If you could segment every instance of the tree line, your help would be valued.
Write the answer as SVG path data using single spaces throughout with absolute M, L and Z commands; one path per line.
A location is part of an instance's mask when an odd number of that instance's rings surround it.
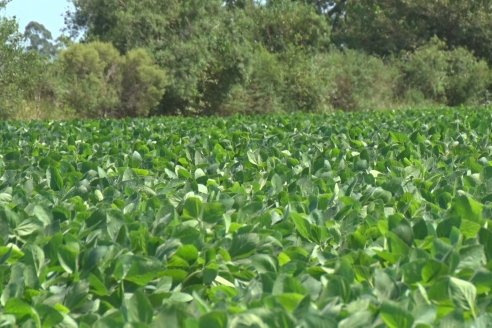
M 66 33 L 56 41 L 41 23 L 31 22 L 22 33 L 16 22 L 8 17 L 0 17 L 0 117 L 5 118 L 80 118 L 129 117 L 174 114 L 218 114 L 345 110 L 444 105 L 448 106 L 488 104 L 492 83 L 489 66 L 492 62 L 492 1 L 416 0 L 262 0 L 165 0 L 72 0 L 74 9 L 66 13 Z M 7 6 L 10 0 L 0 0 L 0 8 Z

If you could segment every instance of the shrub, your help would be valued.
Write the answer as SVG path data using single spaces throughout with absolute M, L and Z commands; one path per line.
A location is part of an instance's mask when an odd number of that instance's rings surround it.
M 320 65 L 322 69 L 328 77 L 329 83 L 329 96 L 330 106 L 335 109 L 352 110 L 357 110 L 369 108 L 380 108 L 390 106 L 394 101 L 394 85 L 398 77 L 398 72 L 392 65 L 386 64 L 379 58 L 356 51 L 352 50 L 333 50 L 323 56 L 319 56 Z
M 419 91 L 425 98 L 434 102 L 438 102 L 453 106 L 463 104 L 474 104 L 482 102 L 485 95 L 488 81 L 489 69 L 485 61 L 479 60 L 470 52 L 463 48 L 458 48 L 451 50 L 446 49 L 446 43 L 434 37 L 429 43 L 404 56 L 400 65 L 402 72 L 402 79 L 400 85 L 400 92 L 407 98 L 409 93 L 414 94 Z
M 287 0 L 282 0 L 270 3 L 266 6 L 260 7 L 258 15 L 256 18 L 256 38 L 262 42 L 266 49 L 272 52 L 280 52 L 287 51 L 292 47 L 301 48 L 305 50 L 312 50 L 317 51 L 328 48 L 330 43 L 331 28 L 327 20 L 323 16 L 319 15 L 311 5 L 300 2 Z
M 322 67 L 321 64 L 324 54 L 319 55 L 307 56 L 304 52 L 300 52 L 295 49 L 292 49 L 284 55 L 282 60 L 285 68 L 285 87 L 283 95 L 284 108 L 289 111 L 295 110 L 310 111 L 324 111 L 330 108 L 330 92 L 331 88 L 330 77 L 326 71 L 326 67 Z
M 103 117 L 114 117 L 146 115 L 156 106 L 163 95 L 166 82 L 166 76 L 163 70 L 154 65 L 150 56 L 144 49 L 137 49 L 130 51 L 124 58 L 110 43 L 92 42 L 92 43 L 72 45 L 60 55 L 61 77 L 64 81 L 64 89 L 62 93 L 63 102 L 69 107 L 74 109 L 79 116 L 88 118 Z
M 146 50 L 142 49 L 136 49 L 131 51 L 124 57 L 121 97 L 121 107 L 118 116 L 146 116 L 150 113 L 151 109 L 155 108 L 159 103 L 164 93 L 165 88 L 168 83 L 167 77 L 164 71 L 154 64 L 153 60 Z
M 111 44 L 99 42 L 93 42 L 86 44 L 75 44 L 62 52 L 60 57 L 62 70 L 66 85 L 63 96 L 64 99 L 69 106 L 77 111 L 80 116 L 88 118 L 112 116 L 110 115 L 116 111 L 120 102 L 119 97 L 121 86 L 121 74 L 120 69 L 121 61 L 121 57 L 118 51 Z
M 284 78 L 283 67 L 276 56 L 260 46 L 253 52 L 245 70 L 244 80 L 240 83 L 234 84 L 231 88 L 227 96 L 220 106 L 219 113 L 225 114 L 240 113 L 262 113 L 275 112 L 281 110 L 282 106 L 282 93 L 284 89 Z

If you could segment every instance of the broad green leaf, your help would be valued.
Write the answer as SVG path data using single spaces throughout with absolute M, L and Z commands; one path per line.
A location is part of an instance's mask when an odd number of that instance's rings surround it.
M 263 163 L 259 150 L 248 150 L 247 152 L 247 156 L 250 163 L 256 166 L 261 166 Z
M 5 206 L 9 204 L 12 200 L 12 195 L 8 193 L 0 193 L 0 206 Z
M 64 317 L 60 312 L 53 308 L 47 305 L 41 304 L 36 306 L 36 310 L 39 315 L 40 319 L 42 323 L 42 327 L 46 327 L 47 328 L 51 327 L 55 327 L 59 324 L 64 320 Z
M 91 289 L 96 295 L 103 296 L 109 296 L 110 294 L 108 290 L 105 285 L 98 277 L 91 273 L 90 275 L 89 273 L 88 281 Z
M 185 293 L 177 292 L 173 292 L 169 298 L 168 297 L 167 301 L 179 303 L 184 303 L 191 302 L 193 299 L 194 298 L 190 295 Z
M 297 213 L 291 213 L 291 218 L 294 223 L 296 230 L 300 236 L 307 240 L 311 240 L 310 225 L 310 223 L 301 215 Z
M 191 264 L 197 260 L 198 256 L 198 252 L 197 248 L 193 245 L 183 245 L 177 250 L 176 255 L 185 260 L 190 264 Z
M 414 319 L 412 315 L 408 312 L 396 304 L 392 302 L 384 302 L 381 306 L 380 312 L 382 319 L 387 326 L 391 328 L 411 328 L 413 325 Z
M 472 198 L 465 195 L 457 196 L 453 201 L 453 209 L 456 214 L 462 219 L 471 221 L 477 223 L 481 223 L 483 218 L 483 204 Z
M 95 328 L 108 328 L 123 327 L 125 324 L 125 319 L 123 314 L 120 310 L 115 309 L 111 310 L 110 310 L 104 314 L 101 319 L 96 321 L 94 325 Z
M 153 307 L 148 298 L 143 291 L 140 289 L 135 292 L 131 298 L 124 303 L 124 313 L 127 321 L 132 323 L 136 323 L 151 324 L 153 317 Z
M 258 235 L 253 233 L 246 234 L 241 234 L 237 235 L 237 234 L 233 237 L 231 245 L 229 249 L 229 253 L 232 258 L 243 258 L 248 256 L 255 252 L 260 243 L 260 239 Z
M 23 237 L 27 237 L 35 233 L 35 232 L 39 232 L 42 231 L 43 227 L 41 222 L 37 220 L 30 219 L 26 219 L 28 220 L 25 220 L 17 226 L 14 230 L 14 231 L 18 236 Z
M 50 167 L 47 172 L 48 180 L 49 178 L 51 188 L 56 191 L 63 189 L 64 185 L 64 183 L 62 175 L 59 169 L 55 167 Z
M 225 214 L 225 206 L 220 202 L 211 202 L 213 203 L 208 203 L 204 204 L 203 213 L 203 221 L 209 223 L 219 223 L 219 222 L 222 218 L 223 214 Z
M 6 246 L 0 246 L 0 265 L 4 263 L 12 264 L 16 262 L 20 259 L 26 254 L 20 250 L 17 245 L 13 244 L 9 244 Z
M 5 305 L 4 314 L 10 314 L 14 315 L 17 319 L 19 321 L 25 318 L 25 317 L 29 317 L 34 320 L 37 327 L 41 327 L 41 320 L 36 310 L 28 304 L 21 300 L 17 298 L 10 298 Z
M 272 190 L 275 195 L 280 193 L 283 189 L 283 181 L 281 177 L 277 174 L 274 174 L 271 180 Z
M 286 311 L 293 312 L 295 309 L 300 303 L 304 297 L 304 295 L 303 294 L 291 293 L 285 293 L 281 294 L 276 296 L 276 297 L 280 304 L 285 307 Z
M 478 235 L 480 243 L 484 246 L 484 249 L 487 260 L 490 261 L 492 258 L 492 232 L 488 229 L 481 228 Z
M 465 309 L 471 311 L 473 317 L 476 317 L 476 290 L 475 286 L 471 283 L 457 278 L 451 277 L 449 284 L 449 292 L 451 297 L 455 302 L 461 309 Z
M 210 312 L 200 317 L 199 324 L 199 328 L 226 328 L 228 323 L 227 315 L 225 313 L 221 312 L 213 311 L 215 312 Z
M 203 208 L 203 204 L 201 199 L 199 197 L 191 196 L 186 199 L 183 206 L 183 217 L 186 219 L 199 219 L 201 216 Z

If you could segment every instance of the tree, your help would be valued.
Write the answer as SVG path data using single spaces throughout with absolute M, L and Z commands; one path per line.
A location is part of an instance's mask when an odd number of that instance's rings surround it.
M 225 9 L 221 0 L 202 1 L 198 0 L 171 0 L 167 1 L 147 0 L 129 0 L 125 1 L 109 0 L 100 0 L 90 1 L 74 0 L 75 10 L 67 18 L 72 31 L 85 31 L 84 40 L 100 40 L 112 43 L 124 54 L 134 48 L 147 48 L 162 69 L 168 72 L 171 83 L 161 103 L 161 113 L 199 111 L 204 108 L 203 89 L 208 77 L 208 69 L 216 58 L 212 52 L 212 46 L 219 35 L 221 16 Z
M 24 37 L 29 43 L 26 49 L 29 51 L 34 51 L 45 57 L 52 58 L 54 57 L 58 50 L 56 45 L 53 43 L 52 36 L 51 32 L 42 24 L 34 21 L 32 21 L 25 27 Z
M 147 116 L 159 103 L 163 95 L 168 82 L 167 76 L 164 71 L 157 66 L 146 50 L 141 48 L 132 50 L 125 56 L 122 71 L 122 86 L 120 100 L 121 106 L 117 116 L 130 116 L 134 117 L 141 116 Z
M 268 1 L 265 6 L 260 7 L 256 9 L 257 14 L 254 15 L 256 23 L 256 40 L 260 40 L 266 48 L 273 52 L 281 52 L 286 51 L 293 47 L 317 52 L 327 50 L 331 42 L 330 38 L 331 32 L 331 28 L 326 19 L 315 11 L 312 6 L 299 2 L 294 2 L 290 0 L 277 0 L 275 1 Z
M 17 108 L 21 105 L 27 90 L 31 82 L 29 78 L 29 71 L 31 66 L 33 56 L 25 53 L 22 48 L 22 37 L 18 30 L 18 25 L 16 20 L 0 17 L 0 118 L 7 118 L 14 114 Z M 0 8 L 6 5 L 7 1 L 0 2 Z
M 108 43 L 94 42 L 86 44 L 76 44 L 70 47 L 61 53 L 60 63 L 64 80 L 65 89 L 63 97 L 69 106 L 77 111 L 80 116 L 88 118 L 105 117 L 116 111 L 119 104 L 119 97 L 121 81 L 121 76 L 119 69 L 121 59 L 118 51 Z
M 404 92 L 412 92 L 411 96 L 416 97 L 416 92 L 421 94 L 424 98 L 437 103 L 443 103 L 452 106 L 463 104 L 478 104 L 484 99 L 488 82 L 489 70 L 487 64 L 483 60 L 479 60 L 471 53 L 464 48 L 447 49 L 445 42 L 434 37 L 430 42 L 418 48 L 413 52 L 407 54 L 402 58 L 401 69 L 403 73 L 402 82 Z
M 452 47 L 464 47 L 480 57 L 492 62 L 492 0 L 476 1 L 460 1 L 438 0 L 434 1 L 418 0 L 361 0 L 359 1 L 346 1 L 343 7 L 339 7 L 344 12 L 341 16 L 341 23 L 334 28 L 334 40 L 338 45 L 354 49 L 359 49 L 383 56 L 400 53 L 401 51 L 414 50 L 427 42 L 435 35 Z
M 120 55 L 119 51 L 110 44 L 97 41 L 85 44 L 74 44 L 61 53 L 60 62 L 61 72 L 65 90 L 62 97 L 68 106 L 76 110 L 80 116 L 88 118 L 107 117 L 116 117 L 144 115 L 148 114 L 158 102 L 164 93 L 165 82 L 165 73 L 155 65 L 146 51 L 142 49 L 137 49 L 130 52 L 125 57 Z

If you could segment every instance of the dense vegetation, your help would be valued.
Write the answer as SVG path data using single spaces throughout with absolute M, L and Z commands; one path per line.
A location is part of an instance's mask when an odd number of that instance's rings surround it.
M 492 320 L 492 205 L 492 110 L 467 108 L 460 110 L 375 112 L 218 118 L 164 118 L 60 122 L 0 123 L 0 326 L 37 327 L 135 327 L 210 327 L 386 327 L 486 327 Z
M 336 109 L 351 110 L 441 105 L 480 105 L 489 103 L 491 84 L 489 65 L 492 61 L 492 1 L 363 0 L 359 1 L 335 0 L 211 0 L 207 1 L 191 0 L 96 0 L 92 1 L 72 0 L 75 9 L 66 16 L 67 34 L 55 41 L 42 24 L 31 22 L 23 33 L 19 33 L 16 21 L 0 16 L 0 115 L 4 118 L 81 118 L 141 116 L 168 114 L 217 114 L 307 111 L 316 112 Z M 1 0 L 0 9 L 8 4 L 9 0 Z

